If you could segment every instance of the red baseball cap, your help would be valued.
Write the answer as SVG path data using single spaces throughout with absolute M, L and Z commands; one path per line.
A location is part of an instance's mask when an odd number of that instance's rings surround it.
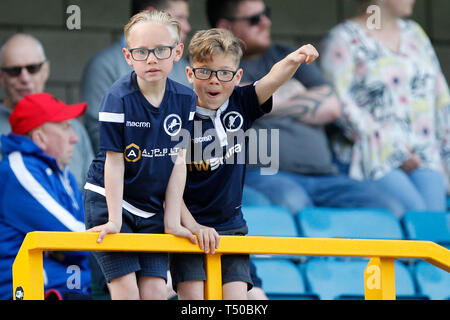
M 33 94 L 25 95 L 18 103 L 13 110 L 9 118 L 10 126 L 11 124 L 12 133 L 21 135 L 25 135 L 32 130 L 47 122 L 60 122 L 78 117 L 84 113 L 88 103 L 80 103 L 71 105 L 67 105 L 63 102 L 57 99 L 53 95 L 46 93 L 37 93 Z

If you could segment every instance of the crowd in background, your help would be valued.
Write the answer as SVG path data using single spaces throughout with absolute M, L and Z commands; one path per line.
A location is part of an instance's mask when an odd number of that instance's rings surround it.
M 450 97 L 449 88 L 430 40 L 418 23 L 408 19 L 414 8 L 414 0 L 398 0 L 372 1 L 360 1 L 360 10 L 351 18 L 334 27 L 323 40 L 318 62 L 303 66 L 273 96 L 273 108 L 271 113 L 255 121 L 253 129 L 266 129 L 270 136 L 272 129 L 279 129 L 279 146 L 278 173 L 274 175 L 260 175 L 262 164 L 247 166 L 244 191 L 260 193 L 272 204 L 282 206 L 294 214 L 303 208 L 316 206 L 338 208 L 379 208 L 388 210 L 399 218 L 407 211 L 446 212 L 446 198 L 449 193 L 450 159 Z M 8 177 L 0 187 L 0 243 L 5 244 L 0 250 L 0 299 L 10 299 L 12 290 L 10 267 L 26 233 L 35 230 L 81 231 L 84 217 L 82 195 L 88 169 L 99 150 L 98 114 L 103 96 L 116 81 L 133 70 L 125 59 L 122 50 L 126 45 L 124 37 L 99 53 L 85 66 L 81 83 L 82 102 L 87 102 L 86 112 L 53 118 L 58 101 L 53 97 L 40 97 L 27 103 L 39 108 L 42 121 L 24 129 L 20 126 L 36 117 L 20 114 L 19 105 L 26 103 L 26 96 L 44 92 L 50 72 L 50 60 L 38 38 L 25 34 L 14 34 L 2 44 L 0 55 L 0 85 L 4 88 L 5 98 L 0 104 L 1 157 L 0 172 L 2 177 Z M 211 28 L 228 29 L 245 44 L 240 66 L 243 70 L 241 85 L 255 82 L 268 73 L 274 64 L 296 48 L 274 43 L 271 34 L 270 10 L 262 0 L 207 0 L 206 13 Z M 45 285 L 49 288 L 67 287 L 65 269 L 71 265 L 81 265 L 82 284 L 77 287 L 75 299 L 89 292 L 90 272 L 100 287 L 106 286 L 94 260 L 90 260 L 91 267 L 86 267 L 89 258 L 85 255 L 49 252 L 46 256 L 45 269 L 61 276 L 57 279 L 49 275 Z M 133 1 L 132 15 L 143 10 L 165 10 L 180 22 L 182 43 L 191 29 L 189 22 L 189 2 L 184 0 Z M 186 75 L 189 59 L 186 55 L 174 65 L 170 79 L 193 88 Z M 380 7 L 381 28 L 372 28 L 367 23 L 369 15 L 365 9 L 374 3 Z M 67 127 L 51 132 L 45 122 L 62 123 Z M 43 164 L 50 166 L 51 170 L 36 169 Z M 256 277 L 254 281 L 256 291 L 260 286 Z M 47 110 L 42 104 L 56 106 Z

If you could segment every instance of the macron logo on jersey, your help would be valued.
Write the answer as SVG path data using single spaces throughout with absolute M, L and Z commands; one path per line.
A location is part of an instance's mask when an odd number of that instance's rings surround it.
M 151 127 L 151 123 L 149 122 L 130 121 L 129 121 L 126 121 L 126 126 L 129 127 L 145 128 L 149 128 Z

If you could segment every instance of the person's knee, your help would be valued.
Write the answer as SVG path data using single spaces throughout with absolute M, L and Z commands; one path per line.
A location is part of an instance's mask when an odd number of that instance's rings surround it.
M 165 281 L 163 278 L 155 277 L 143 277 L 139 279 L 139 287 L 140 299 L 145 300 L 167 300 L 167 289 Z
M 185 281 L 187 282 L 182 282 L 177 285 L 177 291 L 179 300 L 203 300 L 204 298 L 204 282 L 202 281 Z
M 248 299 L 247 290 L 247 283 L 242 281 L 232 281 L 234 282 L 229 282 L 224 284 L 223 287 L 223 299 L 226 300 L 246 300 Z
M 112 300 L 139 300 L 139 289 L 136 282 L 135 274 L 133 273 L 111 280 L 108 284 L 108 286 Z

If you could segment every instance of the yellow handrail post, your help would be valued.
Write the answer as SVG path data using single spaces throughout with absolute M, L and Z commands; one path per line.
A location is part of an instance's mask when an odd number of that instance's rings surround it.
M 222 300 L 222 283 L 221 260 L 221 254 L 214 253 L 216 254 L 205 254 L 205 266 L 207 278 L 205 285 L 205 300 Z
M 20 277 L 13 277 L 13 294 L 14 300 L 44 300 L 43 262 L 43 249 L 30 249 L 29 246 L 31 236 L 27 235 L 17 255 L 12 267 L 14 275 L 20 275 Z
M 364 272 L 365 300 L 396 300 L 395 289 L 395 259 L 391 258 L 381 258 L 377 257 L 370 260 Z

